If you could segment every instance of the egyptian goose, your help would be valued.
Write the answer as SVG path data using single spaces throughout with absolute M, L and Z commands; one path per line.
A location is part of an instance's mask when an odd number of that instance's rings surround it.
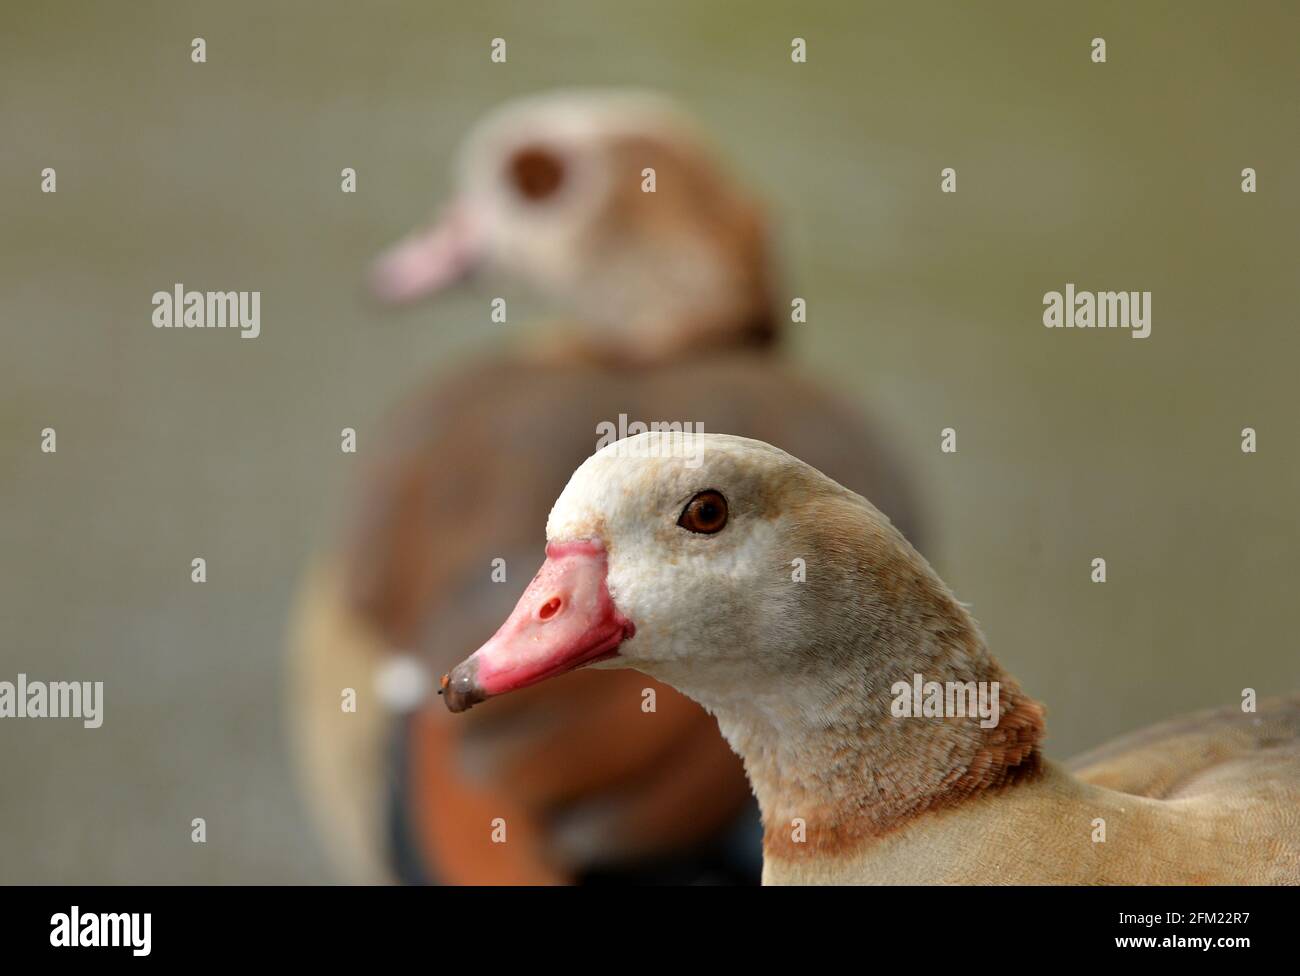
M 768 344 L 774 337 L 767 234 L 761 206 L 718 164 L 702 132 L 666 98 L 643 91 L 563 91 L 513 100 L 484 119 L 466 139 L 459 153 L 457 189 L 437 220 L 408 236 L 377 260 L 371 279 L 375 292 L 388 303 L 407 304 L 478 273 L 523 284 L 558 304 L 569 315 L 566 328 L 548 330 L 531 352 L 545 360 L 593 359 L 617 365 L 654 364 L 715 348 Z
M 344 875 L 357 881 L 569 882 L 637 868 L 636 880 L 757 880 L 756 813 L 742 769 L 702 709 L 662 686 L 653 723 L 622 707 L 649 684 L 635 673 L 574 675 L 520 695 L 508 706 L 457 723 L 419 694 L 423 668 L 432 680 L 515 603 L 536 552 L 536 528 L 575 466 L 592 452 L 606 423 L 677 420 L 791 443 L 846 484 L 868 491 L 913 538 L 919 529 L 914 497 L 889 449 L 853 407 L 786 367 L 772 349 L 780 333 L 773 315 L 765 221 L 752 196 L 725 173 L 692 125 L 662 99 L 646 95 L 568 92 L 512 103 L 488 118 L 465 141 L 456 189 L 441 221 L 403 241 L 377 263 L 374 286 L 389 301 L 411 301 L 478 273 L 540 287 L 567 313 L 568 321 L 416 390 L 365 440 L 364 473 L 344 541 L 314 563 L 303 586 L 291 636 L 293 728 L 312 806 Z M 375 692 L 376 675 L 412 695 L 411 713 L 389 710 Z M 495 843 L 491 824 L 499 818 L 509 825 L 509 844 Z M 340 711 L 342 688 L 356 689 L 357 712 Z M 646 167 L 656 169 L 656 193 L 640 191 Z
M 578 468 L 549 514 L 546 561 L 498 632 L 441 681 L 451 711 L 582 666 L 635 668 L 684 692 L 713 713 L 725 738 L 743 759 L 763 814 L 765 883 L 1300 883 L 1300 695 L 1263 703 L 1256 714 L 1214 713 L 1167 726 L 1086 758 L 1078 775 L 1042 757 L 1043 711 L 992 658 L 973 619 L 922 557 L 875 506 L 804 463 L 765 443 L 713 433 L 689 441 L 679 435 L 647 433 L 603 448 Z

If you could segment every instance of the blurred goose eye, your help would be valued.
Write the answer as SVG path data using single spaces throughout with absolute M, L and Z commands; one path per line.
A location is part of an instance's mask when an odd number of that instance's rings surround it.
M 553 196 L 563 183 L 565 175 L 564 163 L 552 151 L 539 147 L 526 147 L 515 152 L 507 165 L 507 178 L 515 190 L 527 201 L 539 202 Z
M 728 507 L 725 497 L 717 490 L 706 490 L 695 495 L 685 507 L 678 520 L 678 525 L 692 532 L 702 534 L 714 534 L 726 526 L 728 518 Z

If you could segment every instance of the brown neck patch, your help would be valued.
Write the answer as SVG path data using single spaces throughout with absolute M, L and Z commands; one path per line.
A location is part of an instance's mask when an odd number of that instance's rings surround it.
M 1003 708 L 999 723 L 970 744 L 943 734 L 953 726 L 942 720 L 928 726 L 918 737 L 921 747 L 912 751 L 910 762 L 924 764 L 928 757 L 932 768 L 912 778 L 890 768 L 863 768 L 857 773 L 863 787 L 859 793 L 851 790 L 819 796 L 764 777 L 762 770 L 749 770 L 757 791 L 782 798 L 780 813 L 764 808 L 764 856 L 792 861 L 849 855 L 931 813 L 957 808 L 972 800 L 1037 780 L 1044 770 L 1040 744 L 1044 731 L 1044 711 L 1041 705 L 1024 695 L 1011 679 L 1002 679 Z M 853 757 L 870 763 L 869 749 Z M 912 782 L 933 784 L 914 789 Z

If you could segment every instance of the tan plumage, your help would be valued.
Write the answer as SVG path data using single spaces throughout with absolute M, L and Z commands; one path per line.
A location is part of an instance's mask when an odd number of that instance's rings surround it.
M 1244 793 L 1267 792 L 1288 781 L 1288 771 L 1296 777 L 1289 784 L 1293 801 L 1296 833 L 1300 834 L 1300 694 L 1260 701 L 1247 712 L 1238 704 L 1174 718 L 1113 740 L 1072 759 L 1066 767 L 1083 782 L 1129 794 L 1165 800 L 1186 800 L 1225 790 L 1239 790 Z

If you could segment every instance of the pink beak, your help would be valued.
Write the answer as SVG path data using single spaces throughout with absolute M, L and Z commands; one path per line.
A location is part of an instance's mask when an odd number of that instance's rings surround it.
M 480 265 L 485 251 L 482 232 L 463 201 L 451 205 L 441 218 L 429 227 L 418 230 L 382 254 L 375 262 L 370 277 L 372 291 L 382 301 L 393 304 L 406 304 L 435 293 L 465 278 Z
M 607 559 L 603 546 L 596 541 L 549 544 L 546 561 L 523 594 L 511 615 L 489 641 L 442 679 L 441 691 L 451 712 L 461 712 L 492 696 L 522 688 L 596 661 L 616 656 L 620 645 L 635 633 L 634 625 L 619 613 L 606 587 Z

